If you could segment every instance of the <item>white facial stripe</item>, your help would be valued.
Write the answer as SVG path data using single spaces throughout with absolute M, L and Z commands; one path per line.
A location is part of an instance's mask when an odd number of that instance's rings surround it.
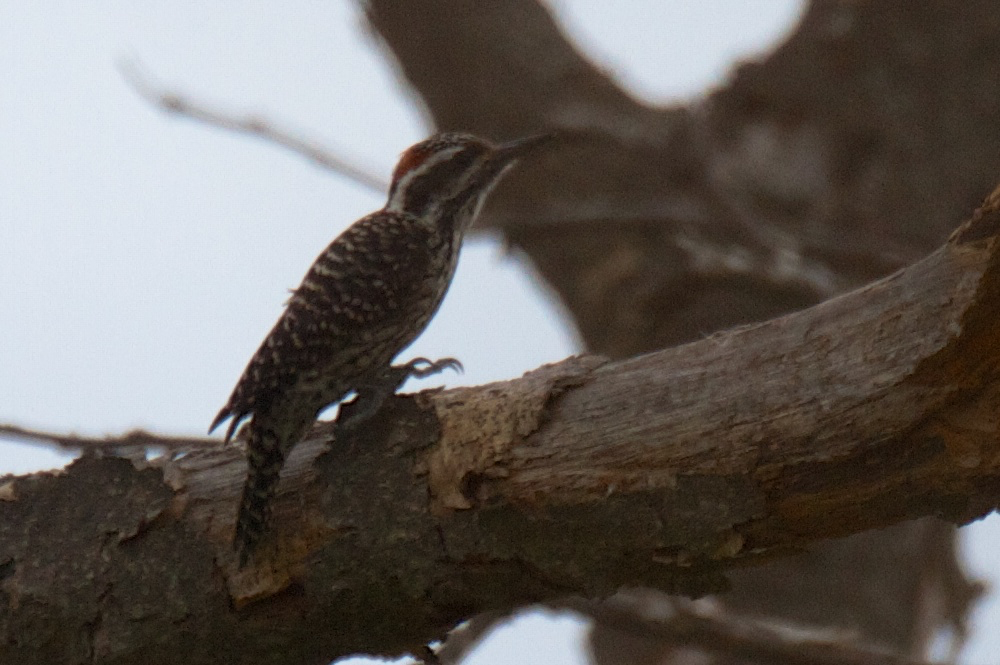
M 404 199 L 403 194 L 407 189 L 409 184 L 414 178 L 419 176 L 443 161 L 451 158 L 461 150 L 462 146 L 457 145 L 439 151 L 428 157 L 418 166 L 409 170 L 394 184 L 386 209 L 395 212 L 399 212 L 403 210 Z

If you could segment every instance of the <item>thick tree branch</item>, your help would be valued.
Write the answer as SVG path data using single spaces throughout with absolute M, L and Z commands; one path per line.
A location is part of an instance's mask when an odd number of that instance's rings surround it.
M 23 663 L 215 663 L 222 649 L 231 663 L 322 663 L 350 653 L 392 654 L 411 651 L 476 613 L 573 595 L 600 596 L 630 584 L 695 595 L 724 588 L 723 571 L 797 551 L 811 542 L 930 514 L 963 523 L 988 513 L 1000 500 L 1000 350 L 995 334 L 1000 322 L 1000 189 L 944 247 L 904 271 L 810 310 L 615 364 L 585 356 L 542 368 L 515 381 L 393 399 L 378 426 L 327 448 L 332 428 L 322 425 L 294 451 L 283 478 L 271 536 L 254 567 L 237 573 L 228 543 L 245 462 L 234 447 L 195 451 L 160 463 L 87 456 L 60 473 L 4 479 L 0 499 L 0 661 Z
M 1000 29 L 991 0 L 973 0 L 952 11 L 898 0 L 859 3 L 813 0 L 794 34 L 763 61 L 745 64 L 704 101 L 683 106 L 653 107 L 632 98 L 573 46 L 543 4 L 533 0 L 498 0 L 485 7 L 462 0 L 422 0 L 419 12 L 393 0 L 364 0 L 366 15 L 440 129 L 465 129 L 499 139 L 512 138 L 548 127 L 589 133 L 590 138 L 522 166 L 496 192 L 480 221 L 503 231 L 563 299 L 590 350 L 617 358 L 696 339 L 705 333 L 799 309 L 875 279 L 918 259 L 942 242 L 957 218 L 987 194 L 1000 170 L 1000 125 L 979 119 L 1000 115 L 1000 80 L 985 63 L 1000 58 Z

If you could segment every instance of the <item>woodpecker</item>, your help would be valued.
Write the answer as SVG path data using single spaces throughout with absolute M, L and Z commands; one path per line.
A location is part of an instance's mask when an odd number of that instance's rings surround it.
M 231 396 L 210 427 L 209 433 L 231 418 L 225 439 L 228 444 L 239 424 L 249 417 L 247 444 L 248 471 L 238 512 L 233 544 L 241 568 L 246 565 L 265 530 L 270 504 L 285 460 L 291 448 L 303 438 L 322 410 L 355 392 L 360 405 L 354 423 L 376 413 L 382 399 L 392 393 L 410 376 L 425 376 L 459 364 L 453 358 L 432 362 L 419 358 L 397 367 L 391 361 L 424 330 L 439 306 L 453 278 L 464 234 L 477 216 L 490 190 L 519 157 L 549 141 L 548 134 L 497 145 L 468 134 L 443 132 L 406 149 L 394 171 L 385 207 L 356 221 L 320 254 L 286 304 L 285 310 L 246 367 Z

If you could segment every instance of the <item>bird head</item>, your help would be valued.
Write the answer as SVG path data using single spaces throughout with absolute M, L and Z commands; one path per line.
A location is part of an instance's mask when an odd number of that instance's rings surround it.
M 539 135 L 500 144 L 494 144 L 467 133 L 441 133 L 415 144 L 403 153 L 394 171 L 386 209 L 424 217 L 447 218 L 463 211 L 469 212 L 467 223 L 473 218 L 490 190 L 518 158 L 548 142 L 552 135 Z

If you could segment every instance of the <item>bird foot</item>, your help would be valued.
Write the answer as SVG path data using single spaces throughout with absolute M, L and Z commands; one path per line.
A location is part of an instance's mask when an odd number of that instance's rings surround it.
M 381 372 L 374 374 L 355 388 L 356 396 L 351 405 L 351 413 L 342 419 L 338 418 L 338 430 L 354 430 L 378 413 L 387 398 L 391 396 L 410 378 L 426 378 L 450 369 L 459 372 L 463 371 L 463 364 L 455 358 L 448 357 L 433 361 L 423 357 L 418 357 L 400 365 L 391 365 Z
M 423 357 L 417 357 L 402 365 L 390 367 L 390 370 L 408 370 L 408 375 L 397 385 L 397 389 L 406 379 L 411 377 L 420 378 L 425 378 L 452 368 L 456 373 L 462 373 L 464 370 L 462 363 L 457 359 L 450 357 L 443 358 L 433 361 Z

